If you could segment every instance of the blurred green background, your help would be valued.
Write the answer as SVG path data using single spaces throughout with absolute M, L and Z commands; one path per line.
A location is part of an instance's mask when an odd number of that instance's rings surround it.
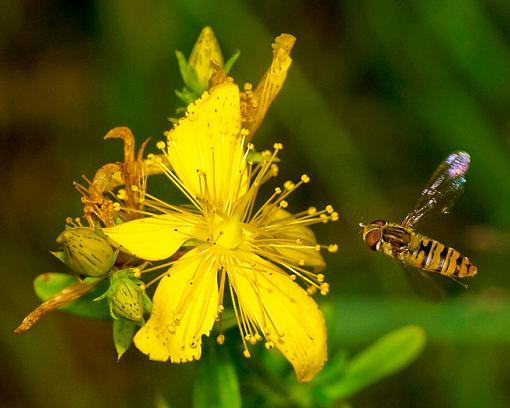
M 56 313 L 47 316 L 30 332 L 18 337 L 11 333 L 24 316 L 38 304 L 31 285 L 37 274 L 49 271 L 63 272 L 66 268 L 49 254 L 67 216 L 81 215 L 81 204 L 71 182 L 86 173 L 90 178 L 101 164 L 122 159 L 120 143 L 101 141 L 110 128 L 122 125 L 131 127 L 139 143 L 148 137 L 160 138 L 180 103 L 172 91 L 182 86 L 174 54 L 176 48 L 188 55 L 203 25 L 212 25 L 227 57 L 237 48 L 243 53 L 231 73 L 239 82 L 257 82 L 271 61 L 271 40 L 282 31 L 294 34 L 298 40 L 293 53 L 294 62 L 285 85 L 254 141 L 259 149 L 284 142 L 280 181 L 308 172 L 313 182 L 293 197 L 291 210 L 331 202 L 341 213 L 341 221 L 316 229 L 321 241 L 340 243 L 339 253 L 327 256 L 331 294 L 321 301 L 330 312 L 330 351 L 344 349 L 354 354 L 386 332 L 406 324 L 421 324 L 430 339 L 424 352 L 411 367 L 357 394 L 350 402 L 359 407 L 506 407 L 510 405 L 510 230 L 510 3 L 506 0 L 399 1 L 377 0 L 311 2 L 249 1 L 53 1 L 0 1 L 0 125 L 2 192 L 0 258 L 2 262 L 0 347 L 0 405 L 8 407 L 149 407 L 159 391 L 175 407 L 189 406 L 196 364 L 168 365 L 151 362 L 133 349 L 117 364 L 109 324 Z M 479 267 L 479 274 L 466 289 L 454 284 L 446 301 L 434 305 L 415 295 L 396 262 L 365 249 L 356 224 L 377 218 L 403 220 L 436 165 L 451 151 L 461 149 L 470 152 L 472 161 L 465 192 L 450 215 L 424 222 L 419 230 L 462 251 Z

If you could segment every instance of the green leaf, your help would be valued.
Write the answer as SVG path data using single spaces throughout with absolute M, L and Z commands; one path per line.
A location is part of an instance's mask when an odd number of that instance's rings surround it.
M 232 56 L 225 62 L 224 66 L 224 70 L 227 75 L 235 63 L 239 57 L 241 53 L 240 50 L 236 50 Z
M 200 408 L 206 407 L 211 408 L 220 408 L 227 407 L 232 408 L 241 407 L 241 398 L 237 375 L 236 371 L 227 349 L 223 347 L 219 347 L 211 341 L 210 346 L 200 362 L 195 381 L 193 393 L 193 408 Z
M 322 393 L 333 400 L 347 398 L 370 385 L 398 371 L 408 365 L 417 357 L 424 347 L 426 340 L 426 335 L 423 329 L 418 326 L 406 326 L 385 335 L 355 357 L 348 364 L 343 375 L 335 382 L 331 382 L 322 389 Z
M 96 285 L 91 291 L 80 298 L 66 305 L 59 308 L 58 310 L 64 311 L 84 317 L 100 319 L 110 319 L 109 309 L 106 301 L 98 301 L 96 302 L 92 301 L 106 290 L 107 282 L 103 280 Z M 43 301 L 47 300 L 60 292 L 65 288 L 77 283 L 78 279 L 72 275 L 61 273 L 45 273 L 37 277 L 34 281 L 34 289 L 37 296 Z
M 132 342 L 133 337 L 136 329 L 137 324 L 135 322 L 127 320 L 120 318 L 113 320 L 113 338 L 115 346 L 118 356 L 118 361 L 122 356 L 129 348 Z

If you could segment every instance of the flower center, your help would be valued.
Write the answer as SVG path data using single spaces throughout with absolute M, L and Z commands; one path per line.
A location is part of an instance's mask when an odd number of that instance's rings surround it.
M 216 224 L 214 228 L 213 235 L 215 237 L 214 242 L 224 248 L 229 249 L 235 249 L 241 244 L 243 236 L 243 230 L 242 228 L 243 224 L 237 217 L 233 216 L 233 217 L 226 218 Z

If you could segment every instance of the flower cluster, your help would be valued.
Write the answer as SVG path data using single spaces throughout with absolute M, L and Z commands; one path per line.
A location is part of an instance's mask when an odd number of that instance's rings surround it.
M 277 348 L 293 366 L 299 381 L 309 381 L 319 372 L 327 358 L 326 329 L 323 316 L 312 297 L 316 291 L 325 296 L 330 289 L 322 272 L 325 266 L 321 251 L 336 252 L 336 245 L 320 245 L 309 227 L 314 224 L 336 221 L 339 216 L 330 204 L 321 209 L 311 207 L 294 215 L 287 210 L 289 195 L 311 180 L 305 173 L 295 182 L 287 181 L 259 205 L 257 197 L 262 185 L 278 174 L 278 155 L 284 146 L 275 142 L 272 150 L 256 153 L 251 140 L 283 84 L 291 62 L 290 54 L 295 38 L 285 33 L 275 39 L 272 64 L 256 88 L 246 83 L 242 91 L 227 73 L 237 54 L 225 65 L 212 29 L 205 27 L 187 63 L 181 53 L 177 53 L 186 88 L 177 93 L 187 104 L 186 112 L 156 145 L 160 152 L 144 156 L 146 141 L 135 155 L 133 134 L 126 128 L 115 128 L 105 138 L 122 138 L 125 148 L 124 163 L 110 163 L 100 168 L 93 179 L 76 185 L 83 198 L 85 227 L 80 219 L 72 220 L 58 240 L 64 250 L 55 254 L 76 272 L 90 289 L 103 279 L 109 282 L 107 290 L 95 300 L 106 298 L 114 324 L 132 325 L 128 331 L 138 349 L 153 360 L 179 363 L 201 358 L 202 336 L 210 336 L 214 329 L 217 342 L 222 345 L 229 334 L 223 329 L 225 316 L 229 312 L 238 326 L 245 357 L 250 357 L 253 345 L 263 340 L 267 349 Z M 186 203 L 167 203 L 147 191 L 147 177 L 162 173 L 185 197 Z M 71 288 L 66 292 L 57 294 L 26 318 L 36 320 L 53 307 L 49 303 L 60 297 L 57 306 L 77 298 L 76 294 L 66 297 Z M 157 284 L 151 301 L 148 295 Z M 29 327 L 33 322 L 23 322 Z

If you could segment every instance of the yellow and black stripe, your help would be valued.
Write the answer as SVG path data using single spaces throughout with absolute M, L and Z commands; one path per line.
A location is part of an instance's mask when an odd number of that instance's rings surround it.
M 469 258 L 461 255 L 458 251 L 451 247 L 446 246 L 438 241 L 431 239 L 420 234 L 415 234 L 418 241 L 415 249 L 408 252 L 408 256 L 403 255 L 403 261 L 413 266 L 427 271 L 439 273 L 446 276 L 462 278 L 475 276 L 477 273 L 477 267 L 472 264 Z

